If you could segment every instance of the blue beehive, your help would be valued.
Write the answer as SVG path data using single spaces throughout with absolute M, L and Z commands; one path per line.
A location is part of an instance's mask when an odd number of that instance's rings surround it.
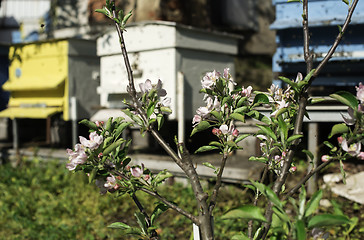
M 3 91 L 1 86 L 8 80 L 8 75 L 9 59 L 8 54 L 9 50 L 9 46 L 0 44 L 0 111 L 4 109 L 5 109 L 9 99 L 9 92 Z
M 331 92 L 350 87 L 364 81 L 364 1 L 359 1 L 353 15 L 349 27 L 335 53 L 327 65 L 313 84 L 314 89 L 321 90 L 316 94 L 327 94 L 327 91 Z M 306 73 L 306 67 L 303 55 L 302 3 L 298 2 L 287 2 L 287 0 L 273 0 L 276 10 L 276 20 L 270 27 L 276 31 L 277 50 L 273 58 L 273 72 L 292 78 L 299 72 Z M 348 12 L 348 6 L 341 1 L 335 0 L 311 0 L 308 4 L 309 11 L 308 15 L 309 23 L 309 29 L 311 34 L 310 43 L 310 49 L 315 55 L 315 63 L 314 67 L 323 59 L 339 32 L 339 28 L 344 22 Z M 322 88 L 326 91 L 322 93 Z

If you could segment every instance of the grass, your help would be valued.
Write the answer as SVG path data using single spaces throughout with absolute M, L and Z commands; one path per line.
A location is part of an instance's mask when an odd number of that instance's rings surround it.
M 0 165 L 0 239 L 45 239 L 49 240 L 70 239 L 134 239 L 127 236 L 123 236 L 118 230 L 107 228 L 109 224 L 119 221 L 136 226 L 134 214 L 136 209 L 129 196 L 115 197 L 111 194 L 105 195 L 100 195 L 96 186 L 88 183 L 87 177 L 81 173 L 71 173 L 65 168 L 64 163 L 53 161 L 42 162 L 35 159 L 24 161 L 20 167 L 14 168 L 8 164 Z M 229 185 L 224 187 L 219 195 L 218 204 L 215 211 L 215 228 L 216 239 L 229 239 L 247 226 L 245 221 L 222 220 L 220 216 L 228 210 L 252 202 L 251 194 L 238 187 Z M 349 217 L 356 217 L 359 221 L 346 237 L 347 227 L 336 227 L 328 230 L 333 239 L 359 239 L 364 233 L 364 207 L 333 195 L 325 191 L 325 198 L 335 199 Z M 158 221 L 158 230 L 162 239 L 190 239 L 192 230 L 192 223 L 184 217 L 169 209 Z M 173 185 L 162 185 L 161 194 L 174 201 L 189 211 L 194 212 L 194 198 L 191 189 L 178 184 Z M 137 195 L 146 207 L 147 211 L 151 212 L 156 202 L 153 198 L 144 194 Z M 322 212 L 331 210 L 329 209 L 319 208 Z

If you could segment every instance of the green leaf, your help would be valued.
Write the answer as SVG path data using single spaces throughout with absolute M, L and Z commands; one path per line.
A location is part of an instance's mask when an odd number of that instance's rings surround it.
M 132 228 L 128 225 L 124 223 L 120 222 L 115 222 L 111 224 L 106 227 L 112 228 L 123 229 L 128 229 Z
M 114 138 L 113 136 L 110 136 L 106 138 L 105 139 L 103 143 L 103 148 L 106 148 L 107 147 L 113 142 Z
M 98 170 L 97 168 L 93 168 L 89 176 L 89 183 L 91 183 L 95 178 L 97 174 Z
M 98 128 L 97 125 L 93 122 L 86 119 L 84 119 L 80 121 L 79 124 L 82 124 L 86 126 L 90 129 L 95 130 L 95 131 L 99 129 Z
M 172 109 L 168 107 L 162 106 L 161 108 L 160 106 L 160 110 L 165 113 L 172 113 Z
M 245 118 L 244 115 L 243 115 L 239 113 L 232 113 L 230 116 L 230 118 L 238 121 L 245 122 Z
M 192 131 L 190 136 L 192 136 L 196 133 L 207 129 L 211 126 L 209 122 L 207 121 L 201 121 L 198 125 L 194 127 Z
M 343 2 L 349 6 L 349 1 L 347 0 L 342 0 L 342 2 Z M 340 30 L 340 32 L 341 32 L 341 31 Z
M 214 146 L 203 146 L 199 148 L 195 151 L 195 155 L 197 153 L 209 151 L 217 149 L 219 149 L 218 147 Z
M 209 144 L 210 146 L 223 147 L 223 144 L 219 142 L 215 141 L 211 141 Z
M 345 216 L 340 215 L 328 214 L 320 214 L 322 215 L 317 215 L 312 217 L 309 221 L 308 224 L 308 228 L 317 228 L 329 226 L 338 225 L 348 224 L 350 223 L 350 219 L 349 219 Z
M 306 154 L 311 160 L 314 160 L 314 156 L 312 152 L 308 151 L 310 150 L 303 149 L 302 152 Z
M 345 124 L 343 123 L 339 124 L 336 124 L 332 127 L 331 132 L 329 136 L 329 138 L 330 138 L 335 135 L 338 134 L 347 133 L 349 131 L 349 127 Z
M 358 106 L 358 101 L 354 95 L 348 92 L 344 91 L 340 91 L 334 94 L 332 94 L 329 96 L 337 100 L 343 104 L 348 106 L 355 110 L 357 110 Z
M 105 9 L 96 9 L 95 12 L 101 13 L 108 17 L 109 17 L 109 14 L 107 10 Z
M 237 108 L 232 112 L 237 113 L 243 113 L 247 111 L 248 109 L 248 107 L 247 106 L 243 106 L 238 108 Z
M 238 147 L 237 145 L 234 141 L 230 140 L 228 142 L 227 140 L 227 145 L 232 148 L 234 149 Z
M 333 144 L 327 141 L 322 142 L 328 147 L 331 149 L 335 147 Z
M 305 225 L 303 221 L 304 220 L 297 220 L 296 225 L 296 230 L 297 240 L 306 240 L 306 234 Z
M 118 127 L 115 132 L 115 136 L 116 138 L 119 137 L 120 134 L 128 127 L 133 123 L 128 122 L 124 122 L 122 123 L 118 126 Z
M 122 112 L 124 113 L 135 122 L 140 126 L 144 126 L 142 119 L 136 114 L 131 112 L 129 109 L 123 109 Z
M 346 184 L 346 173 L 344 169 L 344 165 L 341 159 L 340 159 L 339 163 L 340 161 L 340 171 L 342 175 L 343 179 L 343 183 Z
M 279 76 L 279 79 L 283 81 L 284 82 L 289 85 L 297 92 L 297 83 L 296 83 L 293 81 L 285 77 Z
M 322 190 L 319 190 L 318 192 L 317 190 L 308 202 L 306 206 L 305 212 L 304 216 L 307 217 L 311 215 L 311 214 L 315 212 L 315 211 L 318 207 L 323 194 Z
M 279 208 L 281 209 L 283 208 L 283 204 L 282 203 L 278 197 L 274 192 L 274 191 L 267 186 L 265 186 L 265 194 L 268 199 L 275 205 Z
M 255 110 L 253 110 L 249 112 L 248 111 L 247 115 L 264 123 L 269 124 L 271 123 L 271 120 L 266 116 L 259 112 Z
M 155 103 L 153 102 L 151 102 L 148 107 L 147 112 L 147 116 L 148 120 L 150 117 L 154 112 L 155 107 Z
M 297 134 L 295 135 L 290 136 L 287 140 L 287 143 L 289 143 L 293 141 L 302 137 L 304 136 L 300 134 Z
M 267 163 L 268 161 L 269 160 L 265 157 L 259 157 L 251 156 L 249 159 L 249 161 L 256 161 L 264 163 Z
M 143 234 L 147 235 L 148 231 L 148 229 L 146 221 L 144 215 L 140 212 L 135 212 L 134 214 L 137 219 L 137 222 L 141 229 L 143 233 Z
M 157 116 L 158 130 L 160 130 L 160 129 L 163 125 L 164 121 L 164 117 L 163 114 L 158 114 Z
M 339 205 L 335 200 L 332 200 L 330 201 L 333 207 L 334 214 L 341 215 L 345 215 L 341 209 Z
M 211 111 L 210 114 L 216 118 L 219 122 L 222 122 L 223 120 L 221 112 L 219 112 L 215 110 Z
M 233 240 L 251 240 L 243 233 L 238 234 L 240 235 L 235 235 L 230 239 Z
M 243 219 L 254 220 L 262 222 L 268 222 L 262 213 L 262 211 L 259 207 L 251 205 L 246 205 L 229 211 L 220 218 L 225 219 Z
M 113 123 L 113 117 L 110 117 L 106 123 L 105 125 L 105 129 L 111 133 L 112 132 L 112 128 L 111 130 Z
M 306 191 L 303 185 L 301 188 L 301 191 L 299 195 L 299 207 L 298 211 L 299 209 L 298 215 L 299 219 L 302 219 L 304 215 L 305 211 L 306 195 Z
M 290 220 L 288 216 L 283 210 L 278 208 L 279 207 L 273 206 L 273 211 L 274 213 L 280 220 L 285 222 L 288 223 L 290 222 Z
M 120 139 L 110 145 L 105 149 L 103 151 L 103 155 L 107 155 L 112 152 L 123 143 L 127 140 L 122 139 Z
M 238 108 L 242 106 L 243 104 L 243 103 L 247 101 L 247 97 L 244 97 L 240 98 L 237 104 L 237 106 Z
M 239 135 L 235 140 L 235 143 L 238 143 L 246 138 L 250 136 L 250 134 L 243 134 Z
M 167 172 L 167 170 L 162 170 L 164 171 L 159 172 L 155 178 L 152 180 L 157 184 L 158 184 L 162 182 L 166 179 L 173 176 L 171 173 Z
M 132 15 L 132 10 L 126 15 L 125 15 L 122 21 L 122 26 L 123 28 L 126 24 L 128 20 Z
M 205 162 L 201 164 L 203 164 L 203 165 L 214 170 L 218 169 L 210 163 L 209 162 Z
M 258 125 L 256 126 L 259 127 L 262 131 L 264 135 L 268 136 L 274 140 L 275 141 L 277 141 L 277 137 L 274 133 L 268 126 Z
M 162 203 L 159 203 L 154 209 L 152 214 L 151 215 L 150 219 L 151 221 L 151 225 L 153 225 L 156 219 L 169 208 L 166 204 Z
M 265 104 L 269 104 L 269 98 L 263 93 L 258 93 L 255 97 L 253 103 L 254 104 L 262 103 Z

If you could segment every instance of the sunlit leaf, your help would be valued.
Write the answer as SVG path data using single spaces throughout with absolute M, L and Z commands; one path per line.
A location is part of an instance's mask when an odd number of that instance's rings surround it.
M 211 146 L 207 145 L 209 146 L 203 146 L 199 148 L 194 152 L 196 153 L 205 152 L 213 150 L 219 149 L 219 148 L 215 146 Z
M 338 225 L 348 224 L 351 222 L 350 221 L 346 216 L 330 214 L 320 214 L 322 215 L 317 215 L 312 217 L 309 221 L 308 224 L 308 228 L 314 228 L 325 227 L 329 226 Z
M 306 206 L 305 213 L 305 215 L 303 216 L 307 217 L 311 215 L 311 214 L 315 212 L 315 211 L 318 207 L 323 194 L 322 190 L 319 190 L 318 192 L 317 190 L 308 202 Z
M 349 131 L 349 127 L 345 124 L 343 123 L 339 123 L 341 124 L 336 124 L 332 127 L 331 132 L 329 136 L 329 138 L 330 138 L 335 135 L 338 134 L 347 133 Z
M 211 126 L 209 122 L 207 121 L 201 121 L 198 125 L 194 127 L 192 131 L 190 136 L 192 136 L 196 133 L 207 129 Z
M 262 222 L 266 222 L 266 219 L 263 214 L 261 209 L 259 207 L 251 205 L 246 205 L 229 211 L 220 218 L 225 219 L 241 219 L 256 220 Z
M 353 109 L 357 109 L 358 107 L 358 101 L 354 95 L 348 92 L 344 91 L 340 91 L 333 94 L 332 94 L 329 96 L 337 100 L 343 104 L 348 106 L 352 108 Z
M 306 234 L 305 225 L 303 221 L 304 220 L 297 220 L 296 225 L 296 230 L 297 240 L 306 240 Z

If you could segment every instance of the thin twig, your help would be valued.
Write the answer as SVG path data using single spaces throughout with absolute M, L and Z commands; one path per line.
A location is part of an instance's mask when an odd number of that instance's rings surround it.
M 198 221 L 196 217 L 190 213 L 186 211 L 174 204 L 169 201 L 158 193 L 145 188 L 141 188 L 140 190 L 154 197 L 155 197 L 172 209 L 188 218 L 196 224 L 198 223 Z M 127 181 L 131 180 L 124 174 L 115 170 L 113 172 L 112 170 L 112 174 L 116 176 L 120 176 L 123 179 Z
M 144 208 L 135 194 L 131 194 L 131 196 L 133 200 L 137 206 L 139 210 L 143 215 L 147 224 L 147 226 L 148 228 L 152 226 L 151 221 L 149 216 L 145 210 L 145 208 Z M 153 240 L 157 240 L 158 238 L 157 232 L 154 230 L 152 230 L 151 236 Z
M 332 162 L 336 159 L 334 158 L 330 158 L 329 160 L 319 165 L 317 168 L 313 169 L 302 179 L 290 190 L 287 193 L 284 197 L 284 199 L 285 199 L 291 196 L 303 185 L 315 174 Z
M 197 217 L 186 211 L 176 205 L 172 203 L 162 196 L 160 195 L 156 192 L 143 188 L 141 190 L 146 193 L 150 195 L 155 197 L 162 202 L 172 209 L 184 216 L 191 220 L 191 221 L 197 225 L 201 224 L 200 223 Z
M 211 196 L 210 201 L 209 207 L 210 215 L 212 215 L 213 210 L 216 204 L 216 202 L 219 190 L 222 184 L 222 176 L 225 166 L 227 159 L 227 154 L 224 152 L 221 162 L 221 164 L 216 178 L 216 182 Z

